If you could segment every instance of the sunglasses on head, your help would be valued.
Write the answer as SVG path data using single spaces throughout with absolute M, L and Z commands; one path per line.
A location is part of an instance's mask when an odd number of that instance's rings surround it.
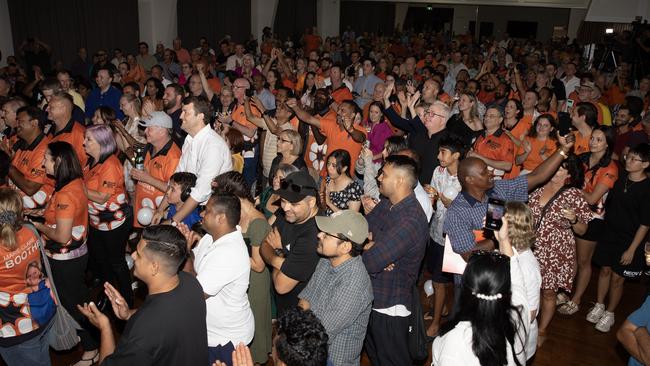
M 280 185 L 281 183 L 281 189 L 284 190 L 290 190 L 295 193 L 300 193 L 304 190 L 316 191 L 314 190 L 317 190 L 313 187 L 304 187 L 294 183 L 291 183 L 285 180 L 281 180 Z

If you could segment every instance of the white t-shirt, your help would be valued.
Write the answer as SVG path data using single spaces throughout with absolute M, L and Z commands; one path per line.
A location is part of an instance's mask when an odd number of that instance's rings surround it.
M 414 193 L 426 216 L 428 223 L 431 219 L 433 214 L 433 207 L 431 203 L 431 200 L 428 194 L 424 189 L 422 185 L 418 182 L 414 190 Z
M 447 199 L 452 200 L 456 197 L 461 190 L 461 186 L 458 180 L 457 176 L 452 176 L 449 172 L 447 168 L 440 166 L 434 169 L 431 185 L 440 195 L 444 195 Z M 441 246 L 444 246 L 443 231 L 443 226 L 447 209 L 439 198 L 436 203 L 436 210 L 432 218 L 430 234 L 432 239 Z
M 531 250 L 527 249 L 519 252 L 519 261 L 521 268 L 526 291 L 526 296 L 530 312 L 535 311 L 536 315 L 539 310 L 540 302 L 540 292 L 542 279 L 538 261 Z M 529 360 L 535 353 L 537 348 L 538 328 L 536 317 L 533 317 L 528 336 L 526 347 L 527 356 Z
M 214 347 L 232 342 L 235 346 L 241 342 L 247 344 L 252 341 L 254 334 L 254 319 L 249 302 L 247 292 L 249 286 L 250 264 L 248 252 L 239 226 L 236 231 L 225 235 L 215 241 L 208 233 L 202 238 L 193 250 L 194 256 L 194 269 L 197 274 L 197 279 L 201 285 L 205 294 L 209 296 L 206 300 L 206 316 L 208 343 L 208 347 Z
M 480 366 L 480 362 L 472 350 L 472 327 L 470 321 L 461 321 L 450 331 L 434 340 L 432 347 L 432 366 L 455 366 L 459 365 L 470 366 Z M 511 259 L 510 271 L 511 275 L 511 304 L 520 310 L 521 322 L 515 313 L 511 314 L 517 323 L 517 332 L 514 346 L 516 355 L 513 355 L 512 348 L 507 345 L 507 366 L 516 366 L 514 359 L 515 356 L 521 365 L 525 365 L 527 358 L 527 345 L 521 342 L 527 341 L 523 336 L 530 333 L 530 309 L 528 305 L 526 290 L 521 265 L 521 255 L 515 254 Z

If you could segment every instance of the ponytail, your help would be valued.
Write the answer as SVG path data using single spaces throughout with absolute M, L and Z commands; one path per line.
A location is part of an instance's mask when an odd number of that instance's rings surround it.
M 2 188 L 0 191 L 0 245 L 11 252 L 16 249 L 18 245 L 16 238 L 16 231 L 20 228 L 21 224 L 20 218 L 22 214 L 22 199 L 16 191 L 8 188 Z

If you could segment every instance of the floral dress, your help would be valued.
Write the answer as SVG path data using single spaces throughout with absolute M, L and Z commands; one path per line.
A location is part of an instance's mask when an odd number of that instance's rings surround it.
M 533 252 L 539 263 L 542 277 L 541 289 L 558 291 L 559 288 L 572 291 L 573 282 L 576 272 L 576 251 L 575 238 L 570 223 L 562 216 L 561 211 L 565 207 L 575 209 L 578 221 L 586 223 L 592 220 L 594 215 L 580 190 L 576 188 L 569 188 L 565 190 L 554 200 L 550 204 L 543 218 L 539 219 L 544 207 L 540 203 L 540 197 L 543 191 L 543 186 L 530 193 L 529 205 L 534 217 L 534 221 L 537 226 L 536 231 L 536 239 Z
M 363 194 L 363 188 L 355 181 L 354 180 L 343 189 L 344 190 L 338 191 L 329 192 L 329 196 L 332 203 L 338 208 L 342 210 L 349 208 L 348 203 L 351 201 L 361 201 L 361 197 Z M 326 215 L 329 216 L 334 212 L 328 207 L 326 211 Z M 327 177 L 326 182 L 329 183 L 331 178 Z

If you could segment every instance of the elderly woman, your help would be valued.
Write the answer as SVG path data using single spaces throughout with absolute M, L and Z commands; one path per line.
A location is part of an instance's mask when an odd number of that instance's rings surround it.
M 112 282 L 119 290 L 129 304 L 133 306 L 133 299 L 130 274 L 124 259 L 125 247 L 131 227 L 131 213 L 128 205 L 121 162 L 114 154 L 117 148 L 111 129 L 104 125 L 88 127 L 84 144 L 86 152 L 89 157 L 87 165 L 83 169 L 90 218 L 89 239 L 90 261 L 96 265 L 98 271 L 97 275 L 100 280 Z
M 75 306 L 88 301 L 89 292 L 84 282 L 84 275 L 88 260 L 88 250 L 86 242 L 88 227 L 88 205 L 81 166 L 72 146 L 65 142 L 53 142 L 48 145 L 43 164 L 47 175 L 54 176 L 55 184 L 55 190 L 44 212 L 44 223 L 34 222 L 34 226 L 41 232 L 45 243 L 45 247 L 51 267 L 55 283 L 62 305 L 80 324 L 85 325 L 85 318 Z M 84 352 L 81 359 L 75 366 L 93 365 L 99 359 L 98 344 L 88 331 L 84 329 L 78 331 Z

